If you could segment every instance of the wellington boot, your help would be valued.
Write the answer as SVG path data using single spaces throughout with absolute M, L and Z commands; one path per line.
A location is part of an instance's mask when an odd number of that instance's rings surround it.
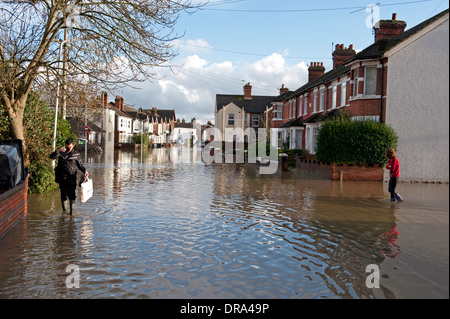
M 70 214 L 71 216 L 74 211 L 75 207 L 75 200 L 70 200 Z
M 69 200 L 67 199 L 65 200 L 61 200 L 63 212 L 66 212 L 69 208 Z

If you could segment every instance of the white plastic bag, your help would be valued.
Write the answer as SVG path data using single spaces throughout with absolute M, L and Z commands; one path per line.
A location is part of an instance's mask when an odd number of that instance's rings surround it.
M 85 181 L 81 184 L 81 202 L 83 203 L 87 201 L 88 199 L 92 197 L 93 193 L 93 185 L 92 180 L 87 177 L 86 177 Z

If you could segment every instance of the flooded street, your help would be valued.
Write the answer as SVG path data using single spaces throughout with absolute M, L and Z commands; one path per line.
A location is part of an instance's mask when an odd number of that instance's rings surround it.
M 336 182 L 295 178 L 295 172 L 278 172 L 274 175 L 260 175 L 256 166 L 240 164 L 203 164 L 197 154 L 185 154 L 182 149 L 174 148 L 170 150 L 158 149 L 143 154 L 125 151 L 90 158 L 86 165 L 94 184 L 94 196 L 84 204 L 77 199 L 76 213 L 72 216 L 62 214 L 58 190 L 44 195 L 30 195 L 28 201 L 28 215 L 0 240 L 0 298 L 281 298 L 449 298 L 449 184 L 399 184 L 397 190 L 406 199 L 404 203 L 390 204 L 386 183 L 368 182 Z M 79 266 L 80 288 L 67 288 L 67 265 Z M 368 288 L 366 280 L 371 273 L 365 270 L 370 264 L 380 268 L 379 288 Z

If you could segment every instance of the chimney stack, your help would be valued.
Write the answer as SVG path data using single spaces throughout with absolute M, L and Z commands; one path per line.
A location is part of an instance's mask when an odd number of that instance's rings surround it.
M 323 66 L 323 62 L 312 62 L 309 67 L 308 70 L 308 82 L 312 81 L 317 78 L 321 76 L 325 73 L 325 67 Z
M 116 106 L 119 110 L 123 111 L 124 109 L 124 101 L 123 97 L 117 96 L 116 95 L 115 102 L 115 108 Z
M 102 91 L 101 100 L 102 105 L 105 109 L 108 105 L 108 94 L 105 90 L 103 93 Z
M 247 83 L 244 87 L 244 98 L 247 99 L 252 99 L 252 87 L 250 83 Z
M 356 52 L 353 47 L 353 44 L 349 45 L 349 47 L 345 48 L 344 44 L 336 44 L 335 49 L 335 50 L 332 55 L 333 57 L 333 69 L 335 69 L 342 65 L 343 63 L 352 57 L 356 54 Z
M 375 34 L 375 42 L 379 41 L 377 40 L 386 39 L 384 38 L 390 39 L 395 37 L 404 32 L 404 28 L 405 29 L 407 25 L 405 21 L 397 20 L 397 14 L 393 12 L 392 16 L 392 20 L 380 20 L 376 25 L 374 28 Z
M 282 95 L 289 91 L 290 90 L 283 85 L 285 84 L 282 84 L 282 87 L 280 89 L 280 95 Z
M 115 101 L 115 107 L 119 109 L 120 111 L 120 96 L 116 96 Z

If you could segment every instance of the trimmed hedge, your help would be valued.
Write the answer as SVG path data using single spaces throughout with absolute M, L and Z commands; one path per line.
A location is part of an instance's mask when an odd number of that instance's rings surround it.
M 279 149 L 278 151 L 278 155 L 282 153 L 284 153 L 288 155 L 287 158 L 287 162 L 289 167 L 295 167 L 296 165 L 296 157 L 300 157 L 304 155 L 304 153 L 305 153 L 303 149 Z
M 398 139 L 397 135 L 391 127 L 381 123 L 367 120 L 359 120 L 353 121 L 346 117 L 338 117 L 327 121 L 320 128 L 317 140 L 316 149 L 316 159 L 320 162 L 329 163 L 346 164 L 356 164 L 361 166 L 366 165 L 370 166 L 377 165 L 382 165 L 386 163 L 385 153 L 386 149 L 391 147 L 396 148 Z

